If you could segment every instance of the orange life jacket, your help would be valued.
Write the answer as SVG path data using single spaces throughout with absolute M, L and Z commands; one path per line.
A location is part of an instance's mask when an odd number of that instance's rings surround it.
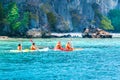
M 36 47 L 35 46 L 31 46 L 31 50 L 36 50 Z
M 22 50 L 22 46 L 18 46 L 18 50 Z
M 66 46 L 66 50 L 71 50 L 69 51 L 73 50 L 73 49 L 70 44 L 67 44 Z
M 55 49 L 61 49 L 63 47 L 59 44 L 57 45 L 56 45 Z

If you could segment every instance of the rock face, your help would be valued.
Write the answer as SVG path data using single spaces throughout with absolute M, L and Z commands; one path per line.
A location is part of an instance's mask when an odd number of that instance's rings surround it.
M 50 33 L 42 31 L 41 28 L 35 29 L 37 28 L 33 28 L 29 30 L 28 30 L 26 35 L 27 37 L 38 38 L 43 37 L 43 38 L 51 36 L 50 35 Z
M 50 22 L 48 14 L 49 12 L 53 14 L 51 15 L 54 15 L 56 19 L 55 20 L 54 26 L 55 26 L 53 31 L 62 32 L 67 32 L 74 31 L 74 32 L 78 31 L 82 31 L 83 29 L 84 28 L 90 24 L 94 19 L 95 12 L 92 6 L 94 3 L 98 4 L 100 9 L 101 14 L 105 15 L 107 14 L 109 10 L 116 8 L 116 7 L 119 8 L 120 0 L 1 0 L 1 1 L 3 4 L 5 6 L 11 2 L 16 2 L 18 6 L 20 14 L 23 15 L 23 12 L 27 11 L 30 12 L 30 17 L 29 26 L 30 30 L 32 28 L 42 28 L 44 29 L 42 30 L 47 29 L 43 27 L 46 25 L 50 25 L 47 28 L 49 30 L 51 30 L 51 22 Z M 50 19 L 52 18 L 51 16 Z
M 27 36 L 30 37 L 42 37 L 42 34 L 41 29 L 33 29 L 35 28 L 32 29 L 28 31 L 27 32 Z

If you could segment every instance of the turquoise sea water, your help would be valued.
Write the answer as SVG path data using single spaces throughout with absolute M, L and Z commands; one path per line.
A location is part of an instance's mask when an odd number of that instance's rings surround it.
M 22 43 L 23 44 L 23 48 L 26 49 L 31 45 L 31 41 L 30 43 L 29 39 L 18 39 L 4 40 L 0 40 L 0 80 L 120 80 L 120 38 L 106 39 L 90 39 L 74 38 L 68 39 L 63 38 L 61 39 L 35 39 L 33 40 L 38 46 L 47 47 L 53 48 L 56 43 L 60 40 L 64 46 L 67 41 L 71 41 L 72 45 L 73 46 L 77 48 L 84 48 L 84 50 L 80 51 L 67 52 L 57 51 L 50 50 L 50 51 L 45 52 L 17 53 L 13 53 L 8 50 L 12 50 L 17 48 L 18 43 Z

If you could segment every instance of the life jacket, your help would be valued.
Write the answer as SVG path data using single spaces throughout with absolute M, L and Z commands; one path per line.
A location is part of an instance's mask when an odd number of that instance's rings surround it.
M 73 49 L 70 44 L 67 44 L 65 49 L 68 51 L 72 51 Z
M 22 46 L 18 46 L 18 50 L 22 50 Z
M 56 45 L 55 49 L 62 49 L 62 46 L 58 44 L 59 45 Z
M 36 47 L 35 46 L 31 46 L 31 50 L 36 50 Z

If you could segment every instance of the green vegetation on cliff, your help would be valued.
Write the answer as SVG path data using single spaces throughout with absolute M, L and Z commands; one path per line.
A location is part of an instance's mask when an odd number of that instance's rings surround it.
M 18 21 L 20 15 L 19 14 L 17 6 L 15 3 L 11 3 L 10 5 L 9 3 L 8 13 L 6 17 L 6 19 L 9 24 L 11 29 L 15 31 L 18 29 L 19 29 L 19 28 L 21 24 L 22 23 Z
M 108 14 L 109 19 L 111 20 L 112 24 L 114 27 L 116 32 L 120 32 L 120 10 L 114 9 L 115 10 L 110 10 L 110 12 Z
M 103 16 L 101 22 L 100 27 L 106 30 L 114 30 L 114 28 L 111 23 L 111 22 L 107 17 Z
M 107 30 L 114 30 L 114 28 L 111 23 L 111 20 L 106 17 L 107 16 L 102 15 L 99 9 L 99 5 L 95 3 L 92 5 L 92 7 L 95 13 L 95 22 L 96 20 L 98 24 L 99 22 L 99 25 L 102 29 Z
M 0 3 L 0 30 L 4 29 L 3 28 L 3 22 L 5 15 L 4 16 L 4 11 L 2 3 Z M 2 34 L 1 32 L 0 34 Z
M 17 3 L 11 2 L 13 3 L 9 3 L 4 9 L 2 6 L 2 4 L 0 4 L 0 24 L 4 24 L 3 25 L 0 31 L 4 33 L 9 33 L 9 35 L 16 35 L 16 33 L 20 34 L 22 32 L 20 30 L 22 29 L 24 32 L 24 29 L 28 28 L 25 26 L 28 26 L 29 20 L 29 13 L 27 12 L 23 13 L 23 15 L 20 15 L 19 10 L 16 4 Z
M 1 2 L 0 5 L 0 22 L 1 24 L 4 18 L 4 10 Z
M 55 31 L 55 26 L 57 22 L 57 18 L 56 18 L 55 14 L 51 13 L 53 12 L 48 12 L 47 15 L 48 21 L 50 26 L 53 31 Z
M 28 27 L 29 21 L 29 12 L 25 12 L 23 16 L 23 18 L 21 22 L 23 26 L 24 26 Z

